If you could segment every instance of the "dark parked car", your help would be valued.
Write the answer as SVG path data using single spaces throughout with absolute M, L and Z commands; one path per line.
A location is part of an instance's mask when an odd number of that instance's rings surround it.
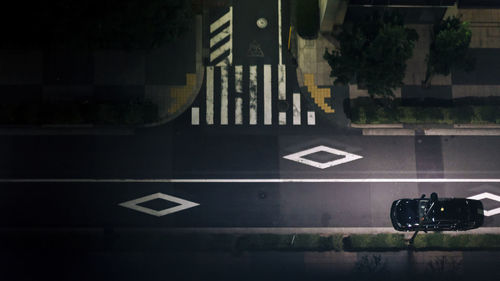
M 482 226 L 484 219 L 484 212 L 482 202 L 478 200 L 459 198 L 438 198 L 437 194 L 433 193 L 430 198 L 425 198 L 425 195 L 418 199 L 400 199 L 393 202 L 390 215 L 393 226 L 397 231 L 446 231 L 453 230 L 460 231 L 472 229 Z

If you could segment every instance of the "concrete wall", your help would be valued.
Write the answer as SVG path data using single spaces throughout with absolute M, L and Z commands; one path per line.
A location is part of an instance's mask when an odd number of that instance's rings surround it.
M 348 5 L 348 0 L 319 0 L 320 18 L 320 33 L 330 33 L 335 25 L 340 25 L 343 23 L 347 9 Z

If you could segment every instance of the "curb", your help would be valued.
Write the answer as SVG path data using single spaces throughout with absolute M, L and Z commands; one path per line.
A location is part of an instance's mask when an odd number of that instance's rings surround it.
M 392 227 L 309 227 L 311 228 L 303 227 L 204 227 L 202 228 L 143 228 L 139 229 L 131 228 L 115 228 L 116 231 L 146 232 L 151 231 L 167 233 L 210 233 L 233 234 L 347 234 L 407 234 L 411 236 L 414 232 L 402 232 L 394 230 Z M 466 231 L 447 231 L 442 233 L 449 235 L 472 234 L 500 234 L 500 227 L 485 227 Z M 419 232 L 419 234 L 426 235 L 422 232 Z
M 380 128 L 363 128 L 361 127 L 363 135 L 368 136 L 413 136 L 417 135 L 434 136 L 500 136 L 500 129 L 426 129 L 422 130 L 416 129 L 412 129 Z
M 400 123 L 394 124 L 351 124 L 350 127 L 353 128 L 362 129 L 362 134 L 369 136 L 413 136 L 417 135 L 438 136 L 500 136 L 500 125 L 494 124 L 454 124 L 452 128 L 429 128 L 425 129 L 419 128 L 405 128 L 405 124 Z

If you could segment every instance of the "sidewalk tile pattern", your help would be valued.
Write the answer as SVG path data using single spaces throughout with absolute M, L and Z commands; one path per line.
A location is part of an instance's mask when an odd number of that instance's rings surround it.
M 186 86 L 174 86 L 170 88 L 170 98 L 171 102 L 168 108 L 168 114 L 172 114 L 178 111 L 181 107 L 185 106 L 187 100 L 194 89 L 196 85 L 196 74 L 192 73 L 188 73 L 186 76 Z
M 319 88 L 315 85 L 314 78 L 314 74 L 304 74 L 304 82 L 315 103 L 325 112 L 328 113 L 334 113 L 335 111 L 331 106 L 326 103 L 325 100 L 327 98 L 331 98 L 331 90 L 328 88 Z

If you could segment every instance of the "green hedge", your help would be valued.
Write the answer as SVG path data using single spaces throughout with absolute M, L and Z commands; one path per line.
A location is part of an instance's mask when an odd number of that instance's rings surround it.
M 302 37 L 306 39 L 312 39 L 316 38 L 318 33 L 319 27 L 319 5 L 318 0 L 295 0 L 295 22 L 297 33 Z
M 383 234 L 353 234 L 349 235 L 337 234 L 326 235 L 316 234 L 234 234 L 192 233 L 177 234 L 167 233 L 111 232 L 103 235 L 98 233 L 0 233 L 0 240 L 9 242 L 2 245 L 6 250 L 27 249 L 52 250 L 61 249 L 65 251 L 84 249 L 90 251 L 105 251 L 109 250 L 124 251 L 196 251 L 214 251 L 239 253 L 247 251 L 369 251 L 397 251 L 410 249 L 403 235 L 399 233 Z M 420 250 L 443 250 L 447 251 L 466 250 L 500 250 L 500 235 L 488 234 L 473 235 L 469 234 L 454 235 L 438 233 L 427 234 L 419 233 L 414 240 L 413 249 Z
M 386 100 L 375 100 L 363 97 L 351 100 L 349 114 L 352 123 L 359 124 L 415 123 L 427 123 L 450 124 L 466 123 L 479 124 L 500 124 L 500 105 L 466 105 L 459 103 L 453 106 L 404 106 L 399 98 L 392 101 Z
M 296 235 L 290 234 L 283 235 L 275 234 L 184 234 L 180 235 L 176 234 L 159 234 L 155 235 L 150 235 L 146 240 L 141 236 L 136 236 L 130 235 L 119 237 L 113 243 L 116 248 L 128 248 L 132 245 L 136 245 L 140 248 L 149 248 L 159 250 L 188 251 L 232 251 L 236 252 L 249 251 L 338 251 L 342 250 L 342 235 L 338 234 L 330 235 L 308 234 L 300 234 Z
M 0 104 L 0 124 L 11 125 L 32 125 L 55 124 L 85 124 L 108 125 L 137 125 L 154 122 L 158 119 L 158 110 L 157 105 L 147 101 L 135 101 L 127 103 L 113 103 L 109 102 L 95 103 L 28 103 Z
M 379 250 L 401 250 L 407 247 L 403 234 L 354 234 L 349 236 L 345 239 L 344 248 L 346 250 L 360 251 Z
M 491 250 L 496 249 L 500 249 L 500 235 L 487 234 L 481 235 L 472 235 L 468 234 L 454 235 L 447 235 L 440 233 L 431 233 L 433 234 L 417 235 L 414 241 L 414 247 L 417 249 L 427 250 L 425 249 L 457 250 L 464 249 L 464 250 L 479 249 L 487 249 Z

